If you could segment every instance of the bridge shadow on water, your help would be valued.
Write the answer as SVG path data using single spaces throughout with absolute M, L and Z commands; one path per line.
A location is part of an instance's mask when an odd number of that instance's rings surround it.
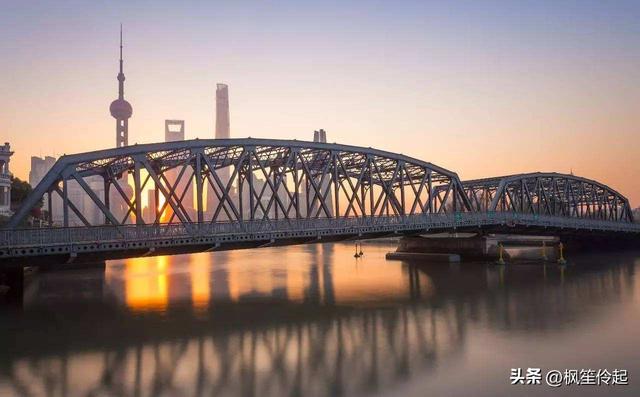
M 105 271 L 84 270 L 37 274 L 26 291 L 22 309 L 3 309 L 0 335 L 4 345 L 0 358 L 0 395 L 96 396 L 305 395 L 362 395 L 374 393 L 394 394 L 395 388 L 418 379 L 428 379 L 436 370 L 463 363 L 471 331 L 477 328 L 536 336 L 589 322 L 608 306 L 627 301 L 634 295 L 633 276 L 638 253 L 575 258 L 573 266 L 562 267 L 542 264 L 500 267 L 488 264 L 433 265 L 383 261 L 383 255 L 393 244 L 372 242 L 366 245 L 363 259 L 353 259 L 351 244 L 328 244 L 170 257 L 145 258 L 109 263 Z

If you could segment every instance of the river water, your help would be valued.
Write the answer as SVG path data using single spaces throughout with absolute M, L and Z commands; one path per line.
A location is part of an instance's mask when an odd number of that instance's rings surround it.
M 640 284 L 636 275 L 640 265 L 640 253 L 571 255 L 568 267 L 538 262 L 500 266 L 482 263 L 451 265 L 386 261 L 383 254 L 396 248 L 393 241 L 364 242 L 364 257 L 355 259 L 353 243 L 320 244 L 113 261 L 103 270 L 74 270 L 36 274 L 28 284 L 22 308 L 3 308 L 0 314 L 0 396 L 305 396 L 380 395 L 385 396 L 640 395 Z M 552 369 L 627 369 L 630 384 L 605 386 L 567 385 L 556 388 L 545 385 L 510 385 L 511 368 L 540 368 L 543 374 Z

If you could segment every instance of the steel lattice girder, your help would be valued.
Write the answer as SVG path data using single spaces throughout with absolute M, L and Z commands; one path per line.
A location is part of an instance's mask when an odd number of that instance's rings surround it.
M 596 181 L 572 175 L 556 173 L 530 173 L 467 181 L 463 182 L 465 193 L 474 211 L 507 211 L 521 213 L 626 222 L 633 222 L 632 212 L 627 198 L 611 188 Z
M 46 195 L 61 199 L 62 226 L 69 227 L 72 213 L 83 226 L 181 222 L 185 224 L 205 222 L 313 218 L 341 218 L 392 215 L 407 215 L 472 211 L 471 205 L 456 174 L 438 166 L 402 155 L 373 149 L 336 144 L 249 138 L 248 139 L 194 140 L 138 145 L 78 154 L 61 157 L 37 186 L 9 222 L 8 228 L 15 229 L 25 218 L 38 201 Z M 145 220 L 143 214 L 145 193 L 155 196 L 154 213 Z M 81 209 L 87 201 L 99 214 L 99 220 L 87 218 Z M 52 226 L 56 209 L 49 198 L 49 221 Z

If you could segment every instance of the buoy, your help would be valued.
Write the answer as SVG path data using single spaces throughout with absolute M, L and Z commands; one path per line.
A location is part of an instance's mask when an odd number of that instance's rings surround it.
M 362 248 L 362 244 L 360 241 L 360 248 L 359 255 L 362 256 L 364 255 Z
M 542 259 L 545 261 L 549 260 L 548 259 L 546 251 L 546 244 L 544 240 L 542 243 L 541 254 L 542 252 Z
M 359 252 L 358 254 L 358 248 L 357 243 L 356 241 L 355 247 L 355 251 L 354 258 L 359 258 L 360 256 Z

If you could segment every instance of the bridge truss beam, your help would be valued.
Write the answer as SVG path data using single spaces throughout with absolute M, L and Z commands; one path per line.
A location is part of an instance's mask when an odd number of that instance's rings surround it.
M 507 212 L 523 214 L 528 214 L 629 223 L 633 222 L 632 211 L 627 198 L 611 188 L 598 182 L 577 176 L 557 173 L 531 173 L 467 181 L 463 182 L 465 193 L 472 207 L 475 212 Z
M 240 222 L 262 220 L 340 218 L 437 214 L 471 211 L 471 205 L 456 174 L 432 164 L 396 154 L 372 149 L 334 144 L 256 139 L 197 140 L 133 146 L 62 157 L 37 186 L 8 224 L 8 229 L 16 229 L 26 218 L 30 211 L 46 194 L 49 199 L 48 222 L 50 226 L 142 225 L 172 223 L 190 224 L 197 223 Z

